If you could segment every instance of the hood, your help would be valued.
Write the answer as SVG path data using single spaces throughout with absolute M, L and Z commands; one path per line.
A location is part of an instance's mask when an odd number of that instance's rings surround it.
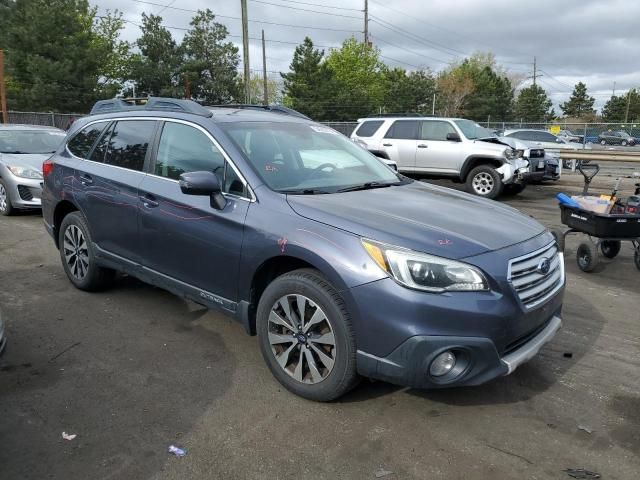
M 6 165 L 26 167 L 30 167 L 42 173 L 42 163 L 53 155 L 51 153 L 41 154 L 14 154 L 0 153 L 0 161 Z
M 287 201 L 296 213 L 306 218 L 339 228 L 359 236 L 423 252 L 454 259 L 472 256 L 506 247 L 529 239 L 541 233 L 546 229 L 535 220 L 506 205 L 446 188 L 415 181 L 410 184 L 360 191 L 320 195 L 287 195 Z

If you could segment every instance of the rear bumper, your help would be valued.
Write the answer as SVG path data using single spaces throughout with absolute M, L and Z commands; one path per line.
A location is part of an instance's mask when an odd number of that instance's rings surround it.
M 368 377 L 415 388 L 438 388 L 480 385 L 498 377 L 510 374 L 520 366 L 533 358 L 546 343 L 550 341 L 561 327 L 562 323 L 558 312 L 548 320 L 543 328 L 515 350 L 501 357 L 494 343 L 489 338 L 445 336 L 415 336 L 407 340 L 386 357 L 380 358 L 358 350 L 358 373 Z M 454 352 L 458 363 L 450 373 L 440 377 L 432 377 L 429 373 L 430 364 L 440 354 L 447 351 Z

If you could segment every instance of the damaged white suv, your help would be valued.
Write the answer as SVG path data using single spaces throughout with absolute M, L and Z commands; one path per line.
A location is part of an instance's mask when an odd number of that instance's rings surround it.
M 516 194 L 524 189 L 529 172 L 529 163 L 522 155 L 522 150 L 517 150 L 499 140 L 492 132 L 469 120 L 462 119 L 427 117 L 372 117 L 360 119 L 357 127 L 351 135 L 352 140 L 379 157 L 395 161 L 400 172 L 425 176 L 450 177 L 457 181 L 465 182 L 468 192 L 487 198 L 494 199 L 506 190 Z

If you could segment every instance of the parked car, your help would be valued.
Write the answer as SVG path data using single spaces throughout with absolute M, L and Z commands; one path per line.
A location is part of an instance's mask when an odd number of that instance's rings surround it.
M 584 139 L 584 135 L 573 133 L 573 132 L 569 130 L 561 129 L 557 135 L 560 138 L 569 142 L 578 143 L 583 143 Z
M 545 130 L 527 129 L 511 129 L 504 132 L 504 137 L 510 137 L 525 141 L 537 146 L 544 148 L 547 154 L 561 151 L 589 149 L 591 146 L 586 146 L 573 142 L 568 141 Z M 571 160 L 564 160 L 564 167 L 569 168 Z
M 512 372 L 549 341 L 560 327 L 565 278 L 563 256 L 552 234 L 538 222 L 508 206 L 446 188 L 415 181 L 397 173 L 333 129 L 293 115 L 272 112 L 203 107 L 189 100 L 150 99 L 145 106 L 131 108 L 111 100 L 111 113 L 89 116 L 76 122 L 63 146 L 44 165 L 43 215 L 46 228 L 59 249 L 63 269 L 73 286 L 89 291 L 105 288 L 118 270 L 236 318 L 250 334 L 256 334 L 264 359 L 277 380 L 295 394 L 318 401 L 335 399 L 354 387 L 360 375 L 418 388 L 476 385 Z
M 636 144 L 636 139 L 625 131 L 606 131 L 598 134 L 598 142 L 603 145 L 611 145 L 632 146 Z
M 528 162 L 518 156 L 517 152 L 509 146 L 493 140 L 483 141 L 496 138 L 492 132 L 469 120 L 431 117 L 417 117 L 413 118 L 401 117 L 372 117 L 359 120 L 358 126 L 351 135 L 351 139 L 378 157 L 394 160 L 397 164 L 399 171 L 406 174 L 436 176 L 444 176 L 466 183 L 467 192 L 491 199 L 497 198 L 505 188 L 521 190 L 526 183 L 526 176 L 528 172 Z
M 65 138 L 65 132 L 56 128 L 21 125 L 0 125 L 0 215 L 10 215 L 18 209 L 27 209 L 40 208 L 41 204 L 42 176 L 42 163 L 47 158 L 58 148 Z
M 560 179 L 561 175 L 560 160 L 558 155 L 552 152 L 547 152 L 542 148 L 532 143 L 523 141 L 513 137 L 506 137 L 502 136 L 498 138 L 501 142 L 509 145 L 517 151 L 522 152 L 522 158 L 528 160 L 530 174 L 526 180 L 530 183 L 538 183 L 544 181 L 556 181 Z

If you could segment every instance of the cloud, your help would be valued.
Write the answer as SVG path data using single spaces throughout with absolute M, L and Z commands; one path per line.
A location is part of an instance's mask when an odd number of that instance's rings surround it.
M 585 81 L 599 108 L 609 99 L 615 80 L 617 94 L 640 85 L 640 66 L 638 59 L 640 4 L 637 0 L 610 0 L 606 2 L 594 0 L 538 0 L 531 2 L 504 0 L 432 0 L 428 2 L 421 0 L 369 0 L 370 32 L 374 44 L 380 48 L 388 65 L 407 68 L 428 67 L 435 71 L 476 51 L 492 51 L 507 70 L 523 75 L 531 75 L 535 55 L 542 76 L 539 81 L 557 105 L 568 98 L 575 82 Z M 287 71 L 295 47 L 308 34 L 318 46 L 335 47 L 351 35 L 363 38 L 363 0 L 295 0 L 248 0 L 250 36 L 256 38 L 250 42 L 250 61 L 252 69 L 262 70 L 260 31 L 264 28 L 267 41 L 267 67 L 270 72 Z M 200 0 L 181 0 L 172 6 L 161 12 L 166 26 L 187 28 L 193 13 L 185 10 L 212 7 L 210 3 Z M 99 11 L 119 9 L 128 21 L 139 23 L 142 12 L 157 13 L 162 7 L 126 0 L 100 0 Z M 241 20 L 226 17 L 240 17 L 240 1 L 218 2 L 213 9 L 221 23 L 227 24 L 233 42 L 241 46 Z M 134 24 L 128 24 L 123 36 L 133 42 L 140 31 Z M 179 41 L 185 32 L 175 29 L 171 31 Z M 171 0 L 149 0 L 154 3 L 168 5 Z M 293 26 L 281 26 L 257 22 L 258 20 Z M 320 28 L 346 31 L 320 30 Z

